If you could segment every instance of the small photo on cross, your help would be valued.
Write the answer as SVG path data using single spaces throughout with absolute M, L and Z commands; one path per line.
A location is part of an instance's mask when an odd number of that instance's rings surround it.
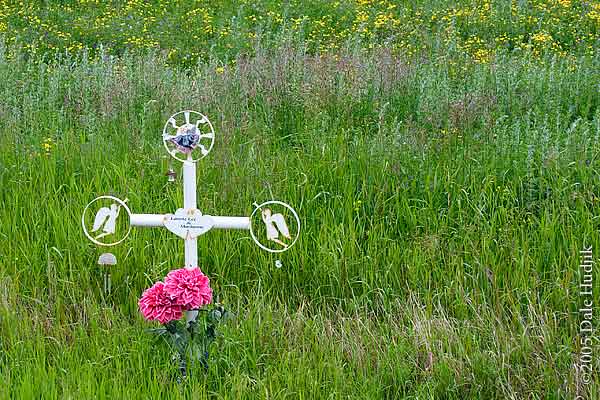
M 170 155 L 180 161 L 190 161 L 195 162 L 206 156 L 211 150 L 213 146 L 215 136 L 213 127 L 208 118 L 202 114 L 195 111 L 187 110 L 176 113 L 169 117 L 163 129 L 163 133 L 162 137 L 164 145 Z

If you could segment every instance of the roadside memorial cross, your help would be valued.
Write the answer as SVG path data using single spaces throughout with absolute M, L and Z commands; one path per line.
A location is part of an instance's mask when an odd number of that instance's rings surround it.
M 133 214 L 126 203 L 127 199 L 121 200 L 113 196 L 100 196 L 90 202 L 85 208 L 81 220 L 84 233 L 89 240 L 100 246 L 112 246 L 123 242 L 130 233 L 132 227 L 163 227 L 184 240 L 184 265 L 186 269 L 198 268 L 197 238 L 213 229 L 228 229 L 249 230 L 253 241 L 262 249 L 276 254 L 290 249 L 297 241 L 300 231 L 300 220 L 295 210 L 284 202 L 273 200 L 261 204 L 253 203 L 254 211 L 250 216 L 216 216 L 203 214 L 197 207 L 196 163 L 212 150 L 215 139 L 214 128 L 206 116 L 195 111 L 187 110 L 172 115 L 164 125 L 162 139 L 164 147 L 171 156 L 182 163 L 183 189 L 183 207 L 169 214 Z M 187 311 L 186 320 L 194 319 L 196 311 Z M 253 227 L 252 220 L 262 221 L 261 229 Z M 122 236 L 110 242 L 102 240 L 118 234 Z M 121 209 L 129 216 L 128 220 L 119 220 L 124 214 Z M 281 268 L 281 262 L 277 259 L 276 266 Z M 96 210 L 92 217 L 92 210 Z

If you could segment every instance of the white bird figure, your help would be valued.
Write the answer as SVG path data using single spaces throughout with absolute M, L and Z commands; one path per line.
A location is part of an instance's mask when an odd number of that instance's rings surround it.
M 291 239 L 290 233 L 286 223 L 282 214 L 278 213 L 272 215 L 270 208 L 266 208 L 261 211 L 263 222 L 265 223 L 267 231 L 267 238 L 287 248 L 289 246 L 279 239 L 279 231 L 286 238 Z
M 100 208 L 96 214 L 93 225 L 92 232 L 99 230 L 103 226 L 103 233 L 102 233 L 95 237 L 96 240 L 110 234 L 114 234 L 116 229 L 116 220 L 118 216 L 120 210 L 120 206 L 114 203 L 109 207 L 111 208 L 105 207 Z

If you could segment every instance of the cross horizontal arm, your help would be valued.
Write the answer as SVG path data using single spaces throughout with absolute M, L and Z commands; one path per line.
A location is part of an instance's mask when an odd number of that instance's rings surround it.
M 132 226 L 136 226 L 157 227 L 164 226 L 163 223 L 164 219 L 164 215 L 158 214 L 131 214 L 130 219 L 130 223 Z
M 213 228 L 222 229 L 241 229 L 250 230 L 250 217 L 240 217 L 218 216 L 210 216 L 214 222 Z
M 213 222 L 212 228 L 217 229 L 241 229 L 250 230 L 250 218 L 248 217 L 213 216 L 209 216 Z M 132 226 L 151 227 L 160 227 L 164 226 L 164 221 L 165 215 L 159 214 L 131 214 L 130 222 Z

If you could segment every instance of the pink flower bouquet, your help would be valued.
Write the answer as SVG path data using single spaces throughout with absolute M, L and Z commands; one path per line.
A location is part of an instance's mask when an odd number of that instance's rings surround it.
M 187 269 L 183 268 L 169 272 L 163 282 L 157 282 L 151 287 L 144 291 L 138 303 L 140 311 L 146 320 L 160 322 L 164 327 L 151 330 L 162 336 L 176 350 L 175 357 L 184 378 L 187 372 L 187 362 L 188 358 L 199 360 L 203 366 L 207 368 L 208 347 L 216 338 L 216 324 L 232 316 L 220 306 L 215 306 L 211 311 L 201 308 L 212 303 L 213 295 L 209 280 L 199 268 Z M 198 321 L 194 319 L 187 321 L 181 321 L 184 311 L 207 311 L 207 318 L 203 321 Z
M 212 301 L 212 290 L 209 284 L 209 279 L 203 274 L 199 268 L 188 269 L 183 268 L 169 272 L 164 282 L 158 282 L 153 286 L 144 292 L 138 303 L 141 312 L 146 320 L 156 320 L 164 324 L 181 318 L 184 311 L 192 310 L 211 303 Z

